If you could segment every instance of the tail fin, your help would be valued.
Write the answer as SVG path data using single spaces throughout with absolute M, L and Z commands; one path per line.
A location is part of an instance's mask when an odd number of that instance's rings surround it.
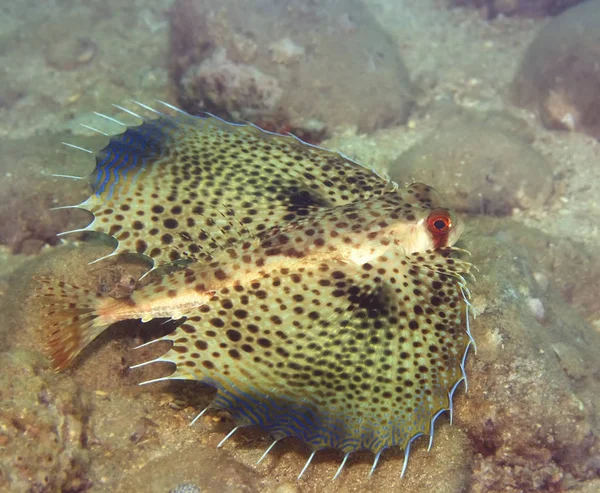
M 58 371 L 67 367 L 84 348 L 109 326 L 100 321 L 97 308 L 103 297 L 90 290 L 46 277 L 38 277 L 34 279 L 36 296 L 42 299 L 44 304 L 47 344 L 47 351 L 52 361 L 54 369 Z

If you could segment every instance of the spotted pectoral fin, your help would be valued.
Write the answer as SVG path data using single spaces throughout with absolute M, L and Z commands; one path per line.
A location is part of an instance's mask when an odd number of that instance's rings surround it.
M 231 124 L 210 116 L 196 117 L 180 113 L 175 117 L 163 115 L 153 119 L 144 119 L 141 125 L 128 127 L 112 117 L 104 117 L 127 129 L 123 133 L 111 137 L 108 145 L 96 154 L 96 166 L 89 179 L 93 194 L 78 207 L 92 212 L 95 220 L 82 230 L 103 232 L 112 236 L 119 242 L 114 253 L 132 252 L 149 256 L 157 266 L 181 259 L 199 260 L 216 250 L 262 234 L 275 225 L 282 226 L 317 209 L 362 199 L 381 193 L 391 183 L 370 170 L 336 153 L 304 143 L 293 137 L 269 133 L 250 125 Z
M 463 377 L 463 360 L 470 342 L 466 327 L 465 299 L 462 292 L 461 272 L 468 271 L 468 265 L 447 258 L 437 252 L 428 252 L 426 256 L 407 256 L 399 251 L 363 265 L 342 262 L 308 268 L 283 269 L 262 279 L 219 291 L 207 304 L 199 308 L 172 334 L 164 338 L 173 341 L 173 349 L 156 361 L 169 361 L 177 366 L 171 378 L 200 380 L 219 389 L 212 406 L 230 411 L 239 425 L 258 425 L 278 439 L 292 435 L 300 438 L 315 450 L 331 447 L 348 453 L 366 448 L 377 454 L 392 445 L 407 449 L 412 439 L 421 434 L 432 432 L 433 420 L 443 410 L 450 408 L 452 390 Z

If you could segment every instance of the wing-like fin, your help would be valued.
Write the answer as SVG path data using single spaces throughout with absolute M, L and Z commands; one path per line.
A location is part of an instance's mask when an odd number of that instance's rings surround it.
M 177 368 L 170 378 L 199 380 L 218 389 L 211 407 L 230 411 L 239 426 L 257 425 L 271 433 L 276 440 L 296 435 L 313 449 L 336 448 L 346 453 L 366 448 L 377 454 L 393 445 L 406 449 L 414 437 L 433 432 L 432 419 L 443 410 L 451 409 L 452 391 L 463 378 L 464 353 L 470 342 L 465 329 L 465 307 L 460 289 L 462 274 L 469 271 L 469 263 L 447 257 L 451 249 L 405 256 L 400 250 L 363 265 L 346 262 L 336 262 L 308 267 L 284 268 L 265 277 L 220 290 L 204 305 L 187 313 L 188 318 L 175 332 L 162 338 L 173 341 L 173 348 L 160 360 L 173 362 Z
M 116 253 L 137 253 L 151 258 L 155 267 L 182 259 L 201 260 L 211 252 L 260 235 L 275 225 L 282 226 L 316 209 L 363 199 L 382 193 L 386 188 L 386 181 L 370 170 L 334 152 L 305 144 L 292 137 L 269 133 L 250 125 L 231 124 L 212 116 L 194 117 L 179 110 L 175 116 L 167 116 L 142 103 L 134 102 L 140 108 L 159 115 L 157 119 L 144 119 L 142 114 L 117 105 L 120 110 L 143 121 L 140 125 L 127 127 L 121 119 L 100 113 L 96 115 L 125 129 L 123 133 L 113 136 L 105 147 L 96 154 L 96 166 L 89 179 L 93 193 L 84 206 L 96 219 L 89 229 L 113 236 L 117 240 Z M 73 144 L 67 144 L 88 153 L 93 152 Z M 171 104 L 160 102 L 170 109 L 175 109 Z

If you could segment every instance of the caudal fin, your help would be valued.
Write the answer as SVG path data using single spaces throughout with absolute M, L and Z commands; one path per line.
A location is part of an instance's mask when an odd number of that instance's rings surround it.
M 46 277 L 38 277 L 34 279 L 36 296 L 42 299 L 44 306 L 43 318 L 46 331 L 47 352 L 51 359 L 54 369 L 58 371 L 66 368 L 85 347 L 107 328 L 109 324 L 101 323 L 97 309 L 102 297 L 93 291 Z

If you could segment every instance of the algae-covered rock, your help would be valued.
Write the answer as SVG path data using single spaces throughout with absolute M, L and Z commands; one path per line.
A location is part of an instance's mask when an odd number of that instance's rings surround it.
M 432 185 L 442 193 L 452 207 L 458 210 L 475 214 L 507 215 L 515 208 L 525 209 L 542 206 L 551 197 L 553 177 L 553 165 L 540 154 L 532 148 L 525 132 L 510 130 L 515 126 L 515 122 L 499 113 L 481 114 L 473 112 L 465 112 L 446 119 L 440 127 L 400 156 L 389 168 L 391 178 L 401 183 L 408 181 L 419 181 Z
M 512 83 L 511 89 L 512 97 L 516 104 L 531 109 L 537 113 L 545 127 L 552 129 L 581 131 L 600 139 L 600 65 L 600 0 L 590 0 L 551 20 L 540 32 L 528 48 Z
M 205 493 L 220 493 L 226 491 L 230 493 L 257 493 L 262 491 L 260 477 L 255 471 L 231 457 L 227 452 L 213 448 L 200 448 L 196 443 L 172 453 L 163 455 L 158 457 L 139 470 L 134 471 L 123 479 L 116 493 L 126 493 L 140 491 L 147 493 L 191 493 L 195 491 Z
M 73 381 L 58 381 L 50 374 L 38 373 L 39 362 L 33 353 L 22 351 L 1 352 L 2 368 L 0 375 L 0 398 L 2 405 L 0 412 L 0 485 L 1 491 L 28 492 L 53 492 L 57 491 L 84 492 L 91 486 L 88 476 L 90 463 L 89 444 L 89 415 L 91 411 L 90 402 Z
M 36 253 L 44 244 L 53 244 L 57 242 L 56 234 L 73 227 L 74 221 L 82 220 L 85 225 L 85 216 L 72 209 L 50 210 L 55 207 L 80 203 L 89 196 L 89 186 L 86 181 L 53 177 L 51 173 L 60 173 L 68 175 L 83 176 L 91 173 L 90 164 L 84 162 L 84 152 L 68 148 L 60 143 L 64 140 L 71 140 L 69 135 L 46 136 L 41 135 L 22 140 L 4 140 L 0 142 L 0 174 L 3 178 L 0 182 L 0 243 L 8 246 L 16 253 Z M 85 146 L 91 139 L 79 139 L 79 144 Z
M 217 0 L 177 0 L 171 10 L 171 72 L 176 85 L 180 104 L 189 111 L 208 110 L 224 116 L 253 121 L 274 129 L 291 129 L 300 134 L 314 135 L 337 125 L 353 125 L 366 132 L 391 124 L 406 122 L 412 102 L 412 88 L 407 71 L 397 52 L 397 47 L 359 0 L 337 0 L 325 2 L 286 0 L 239 0 L 228 2 Z
M 548 274 L 561 251 L 547 249 L 554 239 L 506 220 L 496 221 L 486 219 L 471 224 L 464 240 L 473 253 L 473 261 L 481 270 L 477 282 L 470 287 L 475 294 L 473 302 L 480 314 L 473 326 L 478 348 L 477 355 L 471 357 L 467 368 L 470 390 L 455 414 L 458 425 L 465 428 L 473 446 L 471 491 L 478 493 L 509 493 L 541 491 L 563 491 L 600 477 L 600 445 L 597 415 L 600 404 L 600 385 L 598 379 L 597 349 L 600 345 L 600 334 L 566 303 L 559 281 Z M 584 276 L 587 265 L 573 265 L 569 275 L 573 280 Z M 531 299 L 536 299 L 545 309 L 541 319 Z M 588 285 L 588 289 L 597 289 L 597 278 Z M 571 249 L 581 249 L 581 245 L 571 244 Z
M 449 0 L 451 6 L 472 6 L 478 8 L 483 9 L 488 18 L 493 18 L 500 14 L 508 16 L 516 15 L 536 17 L 551 15 L 557 15 L 566 9 L 583 1 L 584 0 Z

